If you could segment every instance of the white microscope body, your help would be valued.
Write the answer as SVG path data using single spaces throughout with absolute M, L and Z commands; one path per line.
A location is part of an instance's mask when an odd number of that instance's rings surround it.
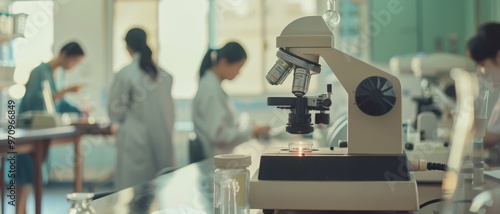
M 294 83 L 292 91 L 298 98 L 289 98 L 287 102 L 280 102 L 286 98 L 268 98 L 268 104 L 291 110 L 287 131 L 296 134 L 311 133 L 307 126 L 311 122 L 308 110 L 318 110 L 316 100 L 302 96 L 307 92 L 308 81 L 301 85 L 295 83 L 304 80 L 304 68 L 316 73 L 320 55 L 326 61 L 348 94 L 348 148 L 317 148 L 294 151 L 287 148 L 271 148 L 262 155 L 259 171 L 251 178 L 250 191 L 250 205 L 252 209 L 308 211 L 414 211 L 419 209 L 419 205 L 416 181 L 408 169 L 408 160 L 403 152 L 402 133 L 401 85 L 396 77 L 348 55 L 334 48 L 334 38 L 333 34 L 320 16 L 298 18 L 288 25 L 277 39 L 278 55 L 280 59 L 267 76 L 269 83 L 281 84 L 283 78 L 270 74 L 274 69 L 285 74 L 278 64 L 284 64 L 294 70 Z M 305 112 L 299 101 L 306 98 L 308 107 Z M 308 68 L 295 60 L 308 62 L 312 66 Z M 325 113 L 322 107 L 320 116 Z M 318 124 L 318 113 L 315 120 Z

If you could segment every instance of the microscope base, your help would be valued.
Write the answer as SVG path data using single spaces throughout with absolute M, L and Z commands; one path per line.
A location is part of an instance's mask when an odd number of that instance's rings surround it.
M 264 213 L 262 214 L 414 214 L 414 212 L 410 211 L 389 211 L 385 212 L 381 211 L 361 211 L 363 212 L 357 211 L 296 211 L 270 210 L 266 210 L 262 212 Z
M 251 178 L 250 189 L 250 205 L 251 209 L 277 210 L 303 210 L 326 211 L 415 211 L 419 209 L 419 205 L 416 181 L 413 177 L 408 181 L 391 181 L 390 178 L 386 181 L 357 181 L 353 182 L 347 181 L 268 181 L 258 180 L 258 172 Z

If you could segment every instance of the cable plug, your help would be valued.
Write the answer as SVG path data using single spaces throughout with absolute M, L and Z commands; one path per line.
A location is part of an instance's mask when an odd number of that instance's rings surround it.
M 424 160 L 418 159 L 420 160 L 410 160 L 409 163 L 409 170 L 412 171 L 426 171 L 435 170 L 446 171 L 447 167 L 447 165 L 446 164 L 438 163 L 428 162 Z
M 409 170 L 412 171 L 427 171 L 427 161 L 418 159 L 420 160 L 410 160 L 409 163 Z
M 434 163 L 431 162 L 427 163 L 427 170 L 434 170 L 445 171 L 447 170 L 447 166 L 446 164 L 438 163 Z

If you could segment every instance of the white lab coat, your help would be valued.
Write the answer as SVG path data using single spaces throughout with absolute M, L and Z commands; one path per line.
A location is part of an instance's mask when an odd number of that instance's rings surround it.
M 207 71 L 204 76 L 200 79 L 198 91 L 193 101 L 192 118 L 197 137 L 202 143 L 206 157 L 213 157 L 214 155 L 230 153 L 235 146 L 252 138 L 252 130 L 249 128 L 244 129 L 238 126 L 234 109 L 228 96 L 221 87 L 221 80 L 216 74 L 211 71 Z
M 133 62 L 120 70 L 115 76 L 110 92 L 108 106 L 108 113 L 112 122 L 119 125 L 118 133 L 116 137 L 117 153 L 117 165 L 115 177 L 115 188 L 120 189 L 136 185 L 150 180 L 154 178 L 157 172 L 164 168 L 174 166 L 174 158 L 172 141 L 174 125 L 174 103 L 171 94 L 173 79 L 171 75 L 159 68 L 158 78 L 155 82 L 144 72 L 139 68 L 139 55 L 135 54 L 133 57 Z

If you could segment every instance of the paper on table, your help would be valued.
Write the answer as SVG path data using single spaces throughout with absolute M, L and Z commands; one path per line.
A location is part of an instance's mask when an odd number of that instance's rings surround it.
M 205 213 L 207 212 L 203 211 L 188 207 L 182 207 L 178 208 L 172 208 L 156 211 L 150 214 L 207 214 Z
M 500 180 L 500 170 L 493 170 L 491 171 L 485 171 L 484 174 L 490 177 L 495 179 Z

